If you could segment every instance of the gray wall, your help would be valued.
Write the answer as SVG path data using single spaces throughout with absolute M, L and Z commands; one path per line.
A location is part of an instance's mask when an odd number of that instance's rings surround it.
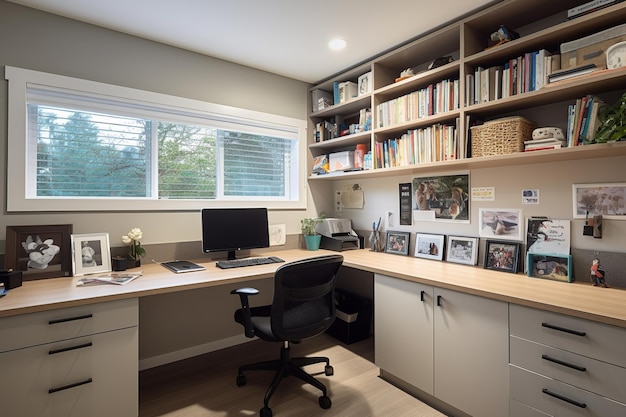
M 7 65 L 162 93 L 307 120 L 307 84 L 302 82 L 180 49 L 61 17 L 0 0 L 0 67 Z M 200 240 L 199 217 L 197 212 L 135 213 L 6 213 L 5 193 L 7 120 L 6 105 L 2 105 L 0 113 L 0 190 L 3 212 L 0 222 L 0 253 L 4 253 L 5 226 L 72 223 L 76 233 L 109 232 L 112 246 L 122 246 L 120 238 L 132 227 L 140 227 L 144 232 L 144 244 L 152 244 Z M 299 234 L 299 220 L 315 211 L 310 193 L 308 199 L 308 210 L 276 211 L 270 212 L 270 223 L 285 223 L 289 234 Z M 7 83 L 0 81 L 0 101 L 7 103 Z

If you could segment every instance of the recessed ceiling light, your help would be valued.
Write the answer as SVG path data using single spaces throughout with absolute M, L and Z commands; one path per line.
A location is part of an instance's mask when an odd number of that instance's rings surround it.
M 339 38 L 335 38 L 330 41 L 328 45 L 330 49 L 335 50 L 341 50 L 345 48 L 347 44 L 345 40 Z

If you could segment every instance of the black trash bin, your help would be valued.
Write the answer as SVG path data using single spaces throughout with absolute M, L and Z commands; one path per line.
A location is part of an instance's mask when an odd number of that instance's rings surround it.
M 371 330 L 372 310 L 372 304 L 371 300 L 341 289 L 336 289 L 336 307 L 337 317 L 334 323 L 326 332 L 330 335 L 344 343 L 351 344 L 369 338 Z

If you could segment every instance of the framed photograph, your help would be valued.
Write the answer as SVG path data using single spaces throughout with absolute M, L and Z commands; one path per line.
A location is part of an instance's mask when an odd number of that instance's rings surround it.
M 111 272 L 111 258 L 109 241 L 109 237 L 108 233 L 98 233 L 96 234 L 75 234 L 71 236 L 72 246 L 72 264 L 75 277 L 76 276 L 96 273 Z
M 494 238 L 505 240 L 510 240 L 521 241 L 524 227 L 522 215 L 520 209 L 497 209 L 481 208 L 479 211 L 479 237 Z
M 484 268 L 488 269 L 514 273 L 518 273 L 519 257 L 521 244 L 517 242 L 508 242 L 504 241 L 488 240 L 486 244 L 484 262 Z
M 23 281 L 57 277 L 72 276 L 71 243 L 72 224 L 62 224 L 60 225 L 23 226 L 6 226 L 6 243 L 4 268 L 22 271 Z
M 469 223 L 470 219 L 469 174 L 458 174 L 454 175 L 447 175 L 428 177 L 414 177 L 411 182 L 413 195 L 412 201 L 413 211 L 413 220 L 432 221 L 451 221 Z
M 541 253 L 528 253 L 527 258 L 528 272 L 528 276 L 531 277 L 547 279 L 566 282 L 573 282 L 572 271 L 572 259 L 571 255 L 540 254 Z
M 583 218 L 601 215 L 605 218 L 612 219 L 626 220 L 626 183 L 608 183 L 604 184 L 573 184 L 573 218 Z
M 416 233 L 415 251 L 414 256 L 417 257 L 430 259 L 443 261 L 445 236 L 444 235 Z
M 358 96 L 364 95 L 372 92 L 372 72 L 370 71 L 358 77 Z
M 472 265 L 477 265 L 478 245 L 478 238 L 473 237 L 447 236 L 446 253 L 446 261 L 456 263 Z
M 408 255 L 410 243 L 410 232 L 388 231 L 385 249 L 385 252 L 390 253 L 401 255 Z

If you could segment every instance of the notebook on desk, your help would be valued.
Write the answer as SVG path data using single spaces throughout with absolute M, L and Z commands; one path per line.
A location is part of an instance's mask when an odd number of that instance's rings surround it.
M 172 261 L 161 262 L 161 265 L 170 270 L 176 273 L 181 273 L 199 271 L 205 270 L 205 267 L 202 266 L 189 261 L 181 260 L 176 260 Z

